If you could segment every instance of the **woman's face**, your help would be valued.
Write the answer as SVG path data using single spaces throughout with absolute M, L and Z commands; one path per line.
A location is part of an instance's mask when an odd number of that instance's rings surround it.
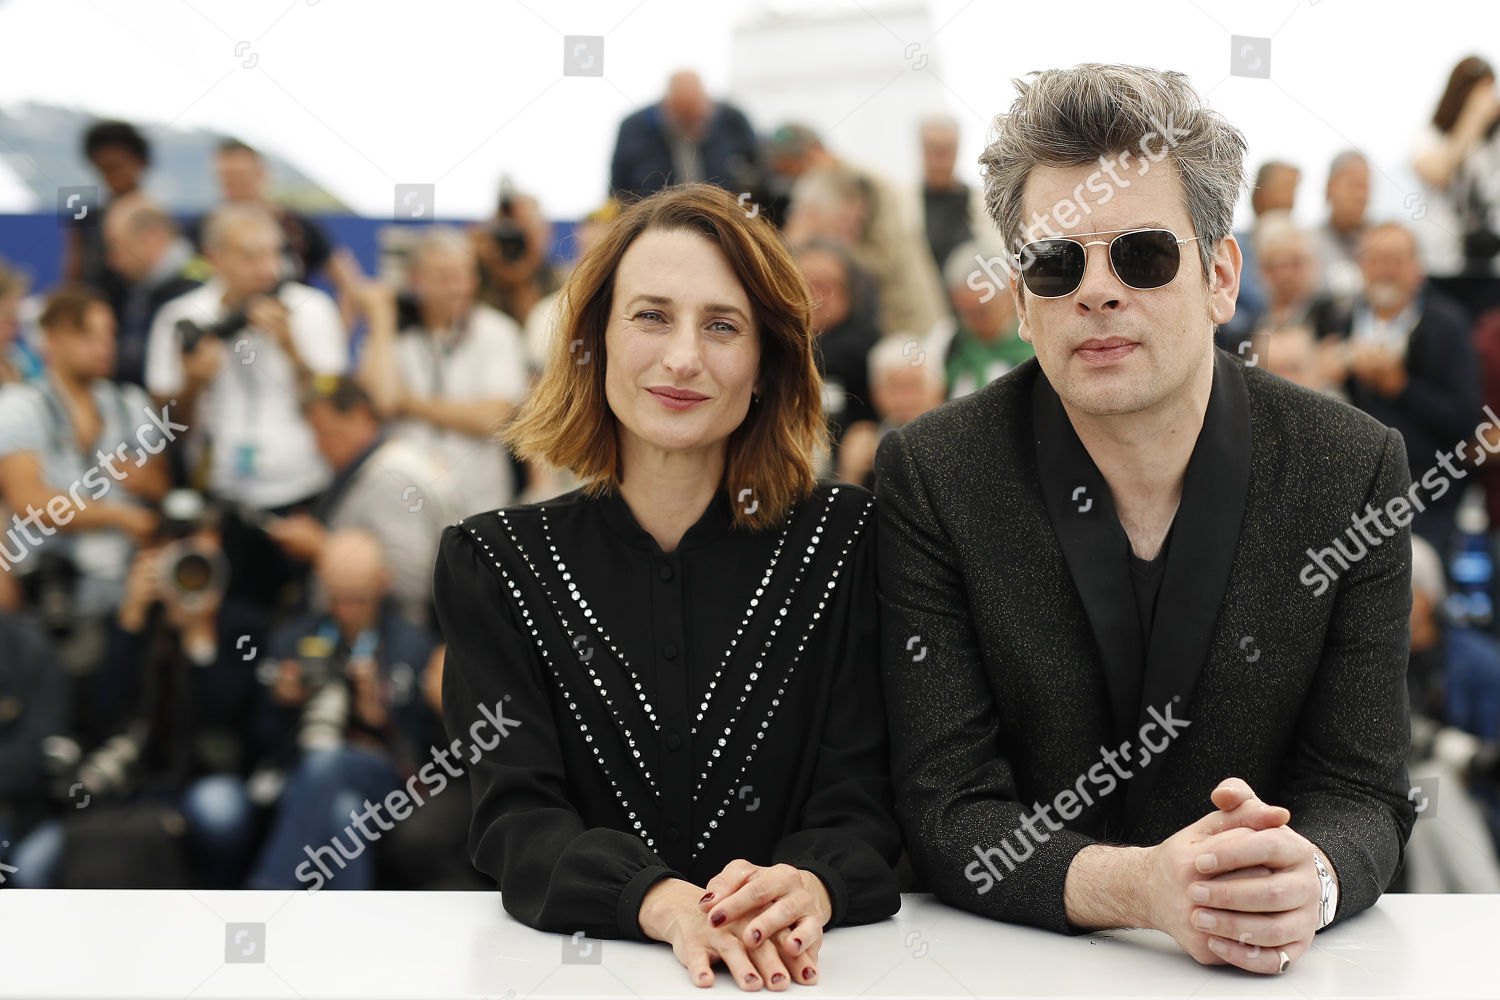
M 21 295 L 15 293 L 0 295 L 0 351 L 6 349 L 14 339 L 18 329 L 17 319 Z
M 759 333 L 747 294 L 718 245 L 698 234 L 686 230 L 646 231 L 624 252 L 616 273 L 610 313 L 605 333 L 607 401 L 618 422 L 622 453 L 627 456 L 648 451 L 679 452 L 723 450 L 729 436 L 745 419 L 756 384 L 760 358 Z

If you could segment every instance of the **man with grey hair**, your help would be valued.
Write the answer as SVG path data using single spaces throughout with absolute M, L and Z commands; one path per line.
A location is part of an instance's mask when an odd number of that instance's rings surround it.
M 942 900 L 983 915 L 1074 933 L 1117 925 L 1162 929 L 1198 961 L 1275 974 L 1305 953 L 1317 929 L 1371 906 L 1396 872 L 1414 819 L 1404 764 L 1408 738 L 1405 674 L 1410 567 L 1408 473 L 1400 436 L 1350 407 L 1248 366 L 1213 346 L 1214 327 L 1233 316 L 1242 262 L 1230 221 L 1243 180 L 1244 136 L 1203 103 L 1183 74 L 1091 63 L 1037 74 L 996 124 L 983 163 L 987 208 L 1020 271 L 1011 293 L 1035 360 L 885 436 L 876 459 L 882 652 L 892 730 L 897 809 L 917 873 Z M 1335 572 L 1308 579 L 1346 533 L 1365 544 Z
M 333 300 L 321 290 L 282 278 L 282 229 L 273 216 L 260 205 L 233 202 L 214 211 L 204 227 L 204 247 L 216 275 L 204 285 L 162 305 L 153 322 L 146 349 L 146 388 L 159 402 L 174 401 L 173 416 L 187 427 L 184 439 L 189 463 L 205 468 L 209 493 L 230 511 L 224 522 L 224 549 L 232 568 L 230 591 L 268 608 L 283 600 L 284 588 L 304 576 L 256 526 L 266 517 L 307 511 L 331 480 L 331 471 L 317 450 L 311 430 L 300 410 L 300 388 L 319 375 L 342 375 L 349 365 L 346 331 Z

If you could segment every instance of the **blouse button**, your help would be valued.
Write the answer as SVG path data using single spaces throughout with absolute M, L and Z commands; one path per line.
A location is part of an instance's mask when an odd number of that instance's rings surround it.
M 682 742 L 680 737 L 675 732 L 667 736 L 665 740 L 665 745 L 669 750 L 674 751 L 680 749 Z
M 667 582 L 671 581 L 673 577 L 673 571 L 671 566 L 664 564 L 659 567 L 659 577 L 662 581 Z
M 679 829 L 674 826 L 669 826 L 665 832 L 665 839 L 674 843 L 680 839 Z
M 663 653 L 666 658 L 670 660 L 676 658 L 678 650 L 676 644 L 672 642 L 667 642 L 663 648 Z

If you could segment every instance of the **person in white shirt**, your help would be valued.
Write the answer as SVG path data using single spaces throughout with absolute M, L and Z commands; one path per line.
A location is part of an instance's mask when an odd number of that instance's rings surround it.
M 313 287 L 279 280 L 282 233 L 272 216 L 259 206 L 234 204 L 217 210 L 205 226 L 204 243 L 217 276 L 207 284 L 164 305 L 153 324 L 147 351 L 146 388 L 160 400 L 175 397 L 191 428 L 190 439 L 200 444 L 211 442 L 207 487 L 219 499 L 270 512 L 312 499 L 328 485 L 330 472 L 299 409 L 299 388 L 315 374 L 343 375 L 348 369 L 347 335 L 331 298 Z M 190 352 L 185 352 L 179 321 L 185 320 L 209 331 Z M 213 334 L 214 327 L 237 313 L 245 318 L 242 327 Z
M 455 230 L 434 227 L 417 246 L 409 279 L 418 304 L 418 320 L 393 337 L 388 330 L 372 327 L 359 374 L 382 416 L 395 418 L 389 436 L 413 444 L 439 465 L 460 514 L 466 514 L 511 504 L 516 488 L 510 456 L 494 435 L 524 399 L 529 382 L 524 336 L 515 321 L 477 300 L 478 269 L 471 243 Z
M 161 306 L 147 344 L 146 388 L 160 401 L 174 400 L 180 422 L 188 424 L 186 451 L 193 478 L 225 510 L 224 549 L 232 568 L 231 591 L 269 608 L 292 598 L 283 588 L 306 577 L 306 568 L 288 561 L 259 528 L 267 517 L 306 511 L 331 482 L 331 472 L 300 409 L 301 393 L 315 375 L 345 375 L 349 362 L 346 330 L 332 298 L 317 289 L 281 278 L 282 228 L 262 206 L 236 203 L 217 209 L 205 224 L 202 242 L 216 276 L 201 287 Z M 183 338 L 202 334 L 189 351 Z

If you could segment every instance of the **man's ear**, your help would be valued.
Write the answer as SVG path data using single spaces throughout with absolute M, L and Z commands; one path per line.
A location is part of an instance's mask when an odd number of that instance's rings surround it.
M 1033 343 L 1026 306 L 1026 298 L 1019 273 L 1011 274 L 1009 292 L 1012 297 L 1018 322 L 1018 336 L 1025 342 L 1029 344 Z
M 1235 237 L 1230 234 L 1222 238 L 1215 248 L 1208 277 L 1210 321 L 1217 326 L 1231 321 L 1235 314 L 1243 262 L 1241 250 Z

